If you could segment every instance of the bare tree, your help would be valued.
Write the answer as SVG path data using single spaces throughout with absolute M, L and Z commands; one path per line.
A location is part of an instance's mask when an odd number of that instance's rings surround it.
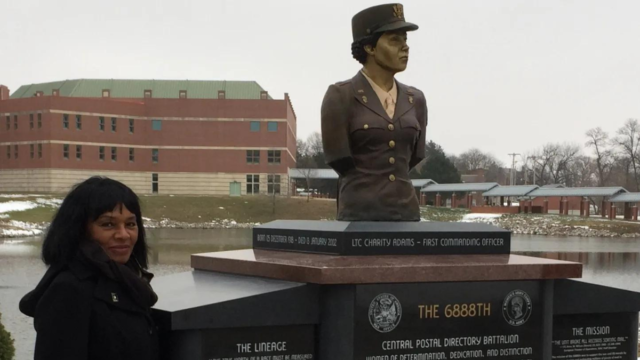
M 635 186 L 635 191 L 640 190 L 640 183 L 638 175 L 638 168 L 639 166 L 638 159 L 640 155 L 640 126 L 637 119 L 630 119 L 625 122 L 624 126 L 618 129 L 616 138 L 614 140 L 622 155 L 629 160 L 629 164 L 633 172 L 633 182 Z
M 609 135 L 599 127 L 588 130 L 586 133 L 588 139 L 585 145 L 593 149 L 597 174 L 598 186 L 604 186 L 608 183 L 612 170 L 614 162 L 614 152 L 610 145 Z

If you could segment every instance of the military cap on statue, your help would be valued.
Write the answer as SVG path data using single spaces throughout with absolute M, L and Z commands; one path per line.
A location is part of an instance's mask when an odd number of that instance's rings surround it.
M 355 41 L 375 33 L 380 33 L 388 31 L 401 30 L 411 31 L 419 29 L 417 25 L 405 21 L 403 6 L 402 4 L 384 4 L 365 9 L 356 14 L 352 19 L 352 26 L 353 40 Z

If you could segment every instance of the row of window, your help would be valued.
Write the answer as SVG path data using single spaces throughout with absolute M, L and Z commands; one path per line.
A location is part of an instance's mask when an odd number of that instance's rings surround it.
M 70 155 L 70 144 L 63 144 L 63 159 L 69 159 Z M 75 145 L 75 157 L 78 161 L 82 159 L 82 145 Z M 118 156 L 117 147 L 110 147 L 110 155 L 111 161 L 117 161 Z M 99 160 L 104 162 L 106 155 L 106 146 L 99 146 Z M 151 158 L 153 163 L 158 163 L 159 159 L 159 149 L 152 149 L 152 154 Z M 129 148 L 128 153 L 128 157 L 130 162 L 135 162 L 135 148 Z
M 257 121 L 251 121 L 250 124 L 250 131 L 253 132 L 259 132 L 261 128 L 261 122 Z M 278 128 L 278 124 L 279 123 L 271 121 L 267 122 L 267 131 L 270 132 L 277 132 Z
M 111 132 L 117 132 L 117 117 L 110 117 L 110 128 Z M 82 115 L 75 115 L 75 127 L 78 131 L 82 129 Z M 159 131 L 162 129 L 162 124 L 161 120 L 152 120 L 152 130 Z M 63 120 L 62 125 L 64 129 L 69 129 L 69 114 L 63 114 Z M 105 131 L 105 117 L 99 117 L 98 122 L 98 127 L 100 131 Z M 134 119 L 128 119 L 128 127 L 129 133 L 133 134 L 135 127 L 134 123 Z
M 257 121 L 250 121 L 250 132 L 259 132 L 261 129 L 261 122 Z M 65 130 L 70 128 L 70 119 L 69 114 L 63 114 L 62 121 L 62 126 Z M 270 121 L 267 124 L 267 132 L 277 132 L 279 123 Z M 82 115 L 76 114 L 75 117 L 75 130 L 82 130 Z M 158 131 L 162 130 L 162 120 L 152 120 L 152 130 Z M 110 128 L 112 132 L 117 132 L 117 117 L 110 117 Z M 98 126 L 100 131 L 105 131 L 105 117 L 100 116 L 98 120 Z M 34 130 L 35 126 L 34 114 L 29 114 L 29 128 Z M 134 119 L 128 119 L 129 133 L 134 134 Z M 37 128 L 42 128 L 42 114 L 37 112 Z M 18 115 L 13 115 L 13 129 L 18 130 Z M 6 118 L 6 130 L 11 130 L 11 116 L 7 115 Z
M 33 130 L 36 126 L 34 118 L 36 118 L 33 114 L 29 114 L 29 128 Z M 42 115 L 41 113 L 37 113 L 37 122 L 37 128 L 42 128 Z M 7 115 L 6 118 L 6 131 L 11 130 L 11 116 Z M 18 129 L 18 115 L 14 115 L 13 118 L 13 129 L 16 130 Z
M 246 175 L 246 194 L 260 194 L 260 175 L 254 174 Z M 281 180 L 280 175 L 268 175 L 267 180 L 268 194 L 280 194 L 281 188 L 280 180 Z
M 246 160 L 247 164 L 260 164 L 260 150 L 246 150 Z M 281 164 L 281 150 L 268 150 L 267 153 L 268 160 L 268 164 Z
M 18 145 L 14 145 L 13 147 L 13 155 L 12 153 L 12 147 L 11 145 L 7 145 L 6 149 L 6 153 L 7 159 L 12 159 L 12 154 L 14 159 L 18 159 L 19 155 L 19 149 Z M 36 155 L 36 145 L 34 144 L 30 144 L 30 157 L 31 159 L 35 159 Z M 37 144 L 37 157 L 38 159 L 42 158 L 42 144 Z

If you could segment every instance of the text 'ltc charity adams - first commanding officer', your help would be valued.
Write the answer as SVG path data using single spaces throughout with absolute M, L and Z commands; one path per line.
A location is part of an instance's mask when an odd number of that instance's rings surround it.
M 353 43 L 352 48 L 353 57 L 363 64 L 363 68 L 352 79 L 329 86 L 322 104 L 321 117 L 324 152 L 328 163 L 339 175 L 338 206 L 337 220 L 352 221 L 416 221 L 420 220 L 419 203 L 408 172 L 425 157 L 425 138 L 427 122 L 427 108 L 424 94 L 418 89 L 402 84 L 394 79 L 394 74 L 406 70 L 409 52 L 406 32 L 418 29 L 417 25 L 405 21 L 402 4 L 388 4 L 368 8 L 355 15 L 352 20 Z

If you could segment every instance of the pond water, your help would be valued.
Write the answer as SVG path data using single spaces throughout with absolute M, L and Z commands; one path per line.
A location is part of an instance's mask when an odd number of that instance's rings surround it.
M 640 291 L 640 239 L 559 237 L 523 235 L 514 235 L 512 239 L 512 253 L 540 257 L 580 262 L 584 264 L 583 279 L 589 282 L 631 290 Z M 27 238 L 0 240 L 0 310 L 3 322 L 16 341 L 16 360 L 32 359 L 35 336 L 31 319 L 18 312 L 18 302 L 25 293 L 34 288 L 46 269 L 39 258 L 41 239 L 37 237 Z M 148 241 L 151 249 L 150 260 L 152 272 L 158 276 L 190 270 L 190 254 L 241 249 L 251 247 L 251 229 L 148 229 Z

